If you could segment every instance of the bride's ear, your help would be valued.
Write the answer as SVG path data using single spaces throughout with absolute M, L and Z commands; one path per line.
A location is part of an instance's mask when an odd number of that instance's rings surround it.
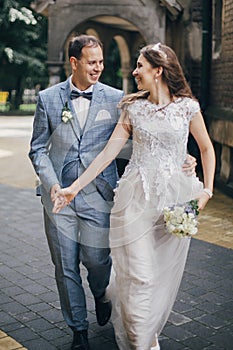
M 163 72 L 163 68 L 161 65 L 160 67 L 156 67 L 155 70 L 156 74 L 155 72 L 155 78 L 157 78 L 161 76 Z

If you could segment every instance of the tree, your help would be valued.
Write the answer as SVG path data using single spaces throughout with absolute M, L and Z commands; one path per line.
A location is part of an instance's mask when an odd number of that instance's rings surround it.
M 122 78 L 120 68 L 121 68 L 120 53 L 116 41 L 113 39 L 110 44 L 110 45 L 106 59 L 105 64 L 105 68 L 101 77 L 101 81 L 105 83 L 120 89 L 122 88 Z
M 37 84 L 46 85 L 48 75 L 46 70 L 47 48 L 47 18 L 44 17 L 34 12 L 30 9 L 30 1 L 20 0 L 1 0 L 0 9 L 0 90 L 10 91 L 15 90 L 16 92 L 12 107 L 17 110 L 22 100 L 22 96 L 25 86 L 31 88 Z

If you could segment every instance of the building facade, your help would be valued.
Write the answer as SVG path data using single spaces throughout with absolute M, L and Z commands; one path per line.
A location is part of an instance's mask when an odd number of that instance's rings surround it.
M 121 88 L 127 93 L 133 91 L 134 83 L 131 74 L 135 64 L 139 49 L 145 44 L 161 42 L 167 44 L 173 48 L 178 56 L 193 92 L 200 101 L 203 112 L 216 152 L 217 160 L 216 185 L 221 187 L 227 194 L 233 195 L 233 79 L 233 0 L 130 0 L 34 0 L 31 4 L 32 8 L 48 17 L 49 26 L 48 39 L 48 65 L 51 85 L 60 81 L 62 75 L 67 76 L 71 73 L 67 55 L 67 46 L 71 37 L 81 33 L 85 33 L 97 36 L 104 43 L 104 54 L 106 63 L 112 49 L 113 40 L 118 47 L 120 60 Z
M 209 132 L 214 144 L 217 158 L 216 181 L 216 185 L 220 186 L 225 192 L 233 197 L 233 78 L 233 0 L 214 0 L 212 6 L 212 52 L 210 76 L 208 90 L 209 88 L 209 94 L 208 98 L 209 102 L 206 111 L 206 116 L 209 127 Z

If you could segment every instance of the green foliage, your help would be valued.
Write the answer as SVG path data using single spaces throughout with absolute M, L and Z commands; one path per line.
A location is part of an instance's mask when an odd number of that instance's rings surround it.
M 47 78 L 48 76 L 45 63 L 47 59 L 47 19 L 39 14 L 33 12 L 30 8 L 31 1 L 19 0 L 1 0 L 0 5 L 0 90 L 10 91 L 16 89 L 16 96 L 15 107 L 18 107 L 24 87 L 31 88 L 38 84 L 42 85 L 47 85 Z
M 113 39 L 111 42 L 107 55 L 105 63 L 105 68 L 101 77 L 101 81 L 114 87 L 121 89 L 122 87 L 122 76 L 120 68 L 121 68 L 120 55 L 120 53 L 116 41 Z

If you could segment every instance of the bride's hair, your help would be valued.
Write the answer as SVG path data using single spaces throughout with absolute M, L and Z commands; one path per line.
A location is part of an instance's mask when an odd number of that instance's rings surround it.
M 159 43 L 155 45 L 149 45 L 142 48 L 140 52 L 151 65 L 154 68 L 159 67 L 163 67 L 162 77 L 163 81 L 167 84 L 171 97 L 187 97 L 194 98 L 189 85 L 184 75 L 182 68 L 174 51 L 169 47 L 165 45 Z M 139 92 L 127 95 L 121 101 L 119 106 L 122 108 L 122 106 L 133 103 L 137 99 L 142 98 L 146 98 L 150 95 L 148 91 L 139 91 Z

